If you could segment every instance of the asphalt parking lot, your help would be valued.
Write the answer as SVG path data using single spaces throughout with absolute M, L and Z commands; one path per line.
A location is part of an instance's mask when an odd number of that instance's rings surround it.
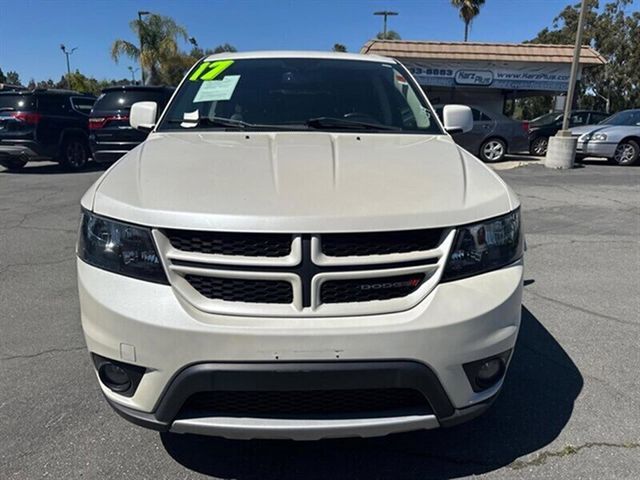
M 71 175 L 50 164 L 30 165 L 21 173 L 11 174 L 0 168 L 0 478 L 130 478 L 177 479 L 214 477 L 240 479 L 400 479 L 461 478 L 479 474 L 487 478 L 639 479 L 640 475 L 640 250 L 640 168 L 618 168 L 593 160 L 581 168 L 560 172 L 533 165 L 499 172 L 522 199 L 528 246 L 522 329 L 510 373 L 501 396 L 485 416 L 453 429 L 405 434 L 375 439 L 352 439 L 302 443 L 279 441 L 230 441 L 213 438 L 154 433 L 128 424 L 111 411 L 99 392 L 83 341 L 76 290 L 74 247 L 81 194 L 102 173 L 97 169 Z

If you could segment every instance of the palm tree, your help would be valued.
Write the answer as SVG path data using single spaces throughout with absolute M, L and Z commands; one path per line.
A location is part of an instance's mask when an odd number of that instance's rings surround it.
M 178 52 L 178 39 L 181 38 L 186 41 L 188 37 L 186 30 L 171 18 L 155 14 L 151 14 L 142 20 L 133 20 L 130 24 L 130 28 L 137 36 L 143 46 L 142 51 L 135 44 L 121 39 L 115 40 L 111 48 L 111 56 L 117 64 L 121 55 L 125 55 L 140 62 L 143 69 L 148 72 L 147 83 L 153 84 L 158 82 L 163 62 L 176 56 Z
M 459 10 L 460 17 L 465 22 L 465 28 L 464 41 L 467 42 L 468 36 L 469 27 L 472 21 L 480 12 L 480 7 L 485 4 L 485 0 L 451 0 L 452 5 Z
M 383 32 L 379 32 L 376 36 L 377 39 L 384 40 L 400 40 L 401 38 L 400 34 L 393 30 L 389 30 L 385 33 Z

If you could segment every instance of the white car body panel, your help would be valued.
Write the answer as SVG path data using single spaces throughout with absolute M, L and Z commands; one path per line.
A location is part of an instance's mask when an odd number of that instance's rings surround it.
M 83 205 L 104 216 L 156 227 L 233 231 L 304 233 L 404 230 L 465 224 L 506 213 L 518 206 L 517 199 L 495 173 L 444 135 L 363 134 L 311 132 L 257 133 L 227 132 L 152 133 L 148 140 L 121 159 L 102 179 L 94 199 L 86 198 Z

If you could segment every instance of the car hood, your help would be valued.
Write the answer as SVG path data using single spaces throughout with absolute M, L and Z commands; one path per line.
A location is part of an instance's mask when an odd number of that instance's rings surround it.
M 83 206 L 99 214 L 143 225 L 174 228 L 231 231 L 259 231 L 296 233 L 401 230 L 464 224 L 505 213 L 519 205 L 515 195 L 494 172 L 443 135 L 364 134 L 313 132 L 250 133 L 236 132 L 182 132 L 178 133 L 155 133 L 110 168 L 83 197 Z
M 640 134 L 640 126 L 628 125 L 602 124 L 598 124 L 594 125 L 591 125 L 573 128 L 570 132 L 574 135 L 593 134 L 597 132 L 604 132 L 618 138 L 618 140 L 628 135 L 636 135 Z
M 606 125 L 596 124 L 594 125 L 588 125 L 577 127 L 571 128 L 570 131 L 573 135 L 582 135 L 588 133 L 593 133 L 613 128 L 620 127 L 616 125 Z

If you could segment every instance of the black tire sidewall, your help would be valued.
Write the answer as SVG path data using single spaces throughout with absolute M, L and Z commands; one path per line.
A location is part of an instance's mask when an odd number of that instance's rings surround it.
M 26 160 L 14 159 L 9 158 L 2 161 L 0 161 L 0 165 L 4 166 L 8 171 L 18 171 L 25 167 L 27 163 L 27 161 Z
M 503 161 L 507 153 L 507 146 L 505 142 L 499 138 L 492 137 L 487 139 L 482 142 L 480 149 L 480 158 L 483 162 L 488 163 L 497 163 Z M 484 154 L 484 149 L 487 143 L 496 141 L 502 144 L 503 148 L 503 154 L 499 159 L 495 160 L 487 159 Z
M 75 171 L 76 170 L 81 170 L 87 165 L 89 156 L 87 147 L 86 143 L 82 138 L 76 137 L 71 137 L 64 140 L 62 144 L 61 152 L 60 157 L 60 162 L 66 169 Z M 74 165 L 69 162 L 67 155 L 67 150 L 68 146 L 73 143 L 79 143 L 83 149 L 84 155 L 84 159 L 82 165 Z

